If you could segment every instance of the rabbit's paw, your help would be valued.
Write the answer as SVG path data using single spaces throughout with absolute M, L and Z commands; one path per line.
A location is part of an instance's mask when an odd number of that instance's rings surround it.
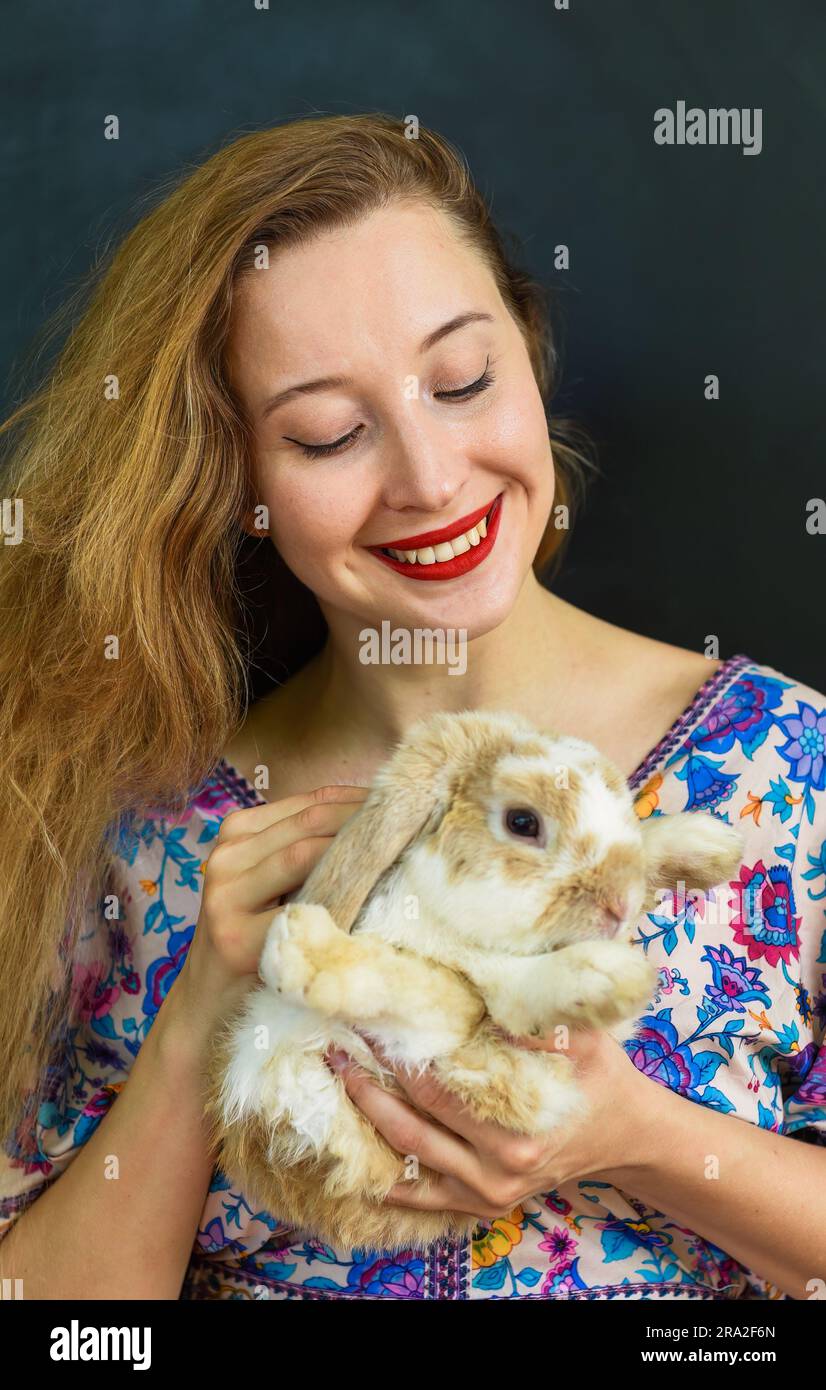
M 576 1022 L 604 1026 L 621 1021 L 644 1007 L 651 999 L 656 988 L 658 973 L 656 967 L 636 948 L 627 943 L 603 942 L 583 942 L 565 949 L 565 970 L 568 977 L 566 995 L 561 1001 L 560 1014 Z
M 290 902 L 278 911 L 269 928 L 259 965 L 259 975 L 268 986 L 283 996 L 307 1002 L 307 996 L 318 974 L 331 962 L 348 938 L 335 924 L 326 908 L 316 904 Z

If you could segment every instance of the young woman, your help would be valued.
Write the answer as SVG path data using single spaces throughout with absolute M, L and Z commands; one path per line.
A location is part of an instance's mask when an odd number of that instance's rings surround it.
M 823 968 L 826 702 L 823 695 L 742 654 L 715 660 L 614 627 L 562 601 L 538 581 L 562 554 L 587 466 L 547 407 L 554 393 L 554 353 L 539 288 L 513 267 L 457 151 L 430 131 L 413 139 L 389 116 L 309 119 L 242 137 L 205 162 L 144 219 L 119 247 L 46 384 L 5 426 L 13 439 L 9 496 L 22 502 L 21 542 L 2 549 L 2 732 L 5 821 L 0 841 L 0 963 L 4 1164 L 0 1174 L 0 1271 L 35 1297 L 806 1298 L 825 1280 L 826 1156 L 811 1140 L 826 1136 Z M 508 709 L 594 743 L 626 773 L 639 816 L 707 809 L 745 830 L 746 847 L 730 920 L 715 921 L 710 902 L 683 901 L 638 923 L 637 944 L 660 964 L 660 982 L 640 1037 L 622 1047 L 597 1031 L 574 1037 L 572 1051 L 595 1109 L 585 1125 L 538 1141 L 473 1122 L 431 1080 L 396 1071 L 408 1100 L 385 1095 L 339 1057 L 332 1059 L 352 1097 L 400 1153 L 414 1152 L 441 1176 L 430 1197 L 414 1181 L 400 1184 L 388 1201 L 455 1207 L 479 1216 L 475 1239 L 396 1255 L 326 1248 L 258 1208 L 213 1165 L 201 1117 L 201 1066 L 208 1039 L 251 987 L 274 904 L 300 883 L 362 800 L 373 773 L 413 720 L 431 709 Z M 299 597 L 322 622 L 322 642 L 296 672 L 251 706 L 245 690 L 247 602 L 237 581 L 241 531 L 278 567 L 264 603 L 275 628 Z M 467 633 L 467 666 L 365 663 L 362 633 L 390 628 Z

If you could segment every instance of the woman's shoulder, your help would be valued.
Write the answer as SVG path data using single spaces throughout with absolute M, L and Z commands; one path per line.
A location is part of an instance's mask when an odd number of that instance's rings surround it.
M 637 793 L 634 806 L 640 816 L 689 811 L 707 812 L 737 828 L 743 840 L 740 871 L 732 889 L 757 896 L 767 938 L 797 951 L 798 944 L 806 955 L 809 987 L 821 988 L 816 961 L 826 922 L 821 900 L 826 899 L 826 696 L 814 686 L 769 664 L 743 655 L 726 663 L 713 677 L 705 702 L 698 706 Z M 753 923 L 749 929 L 749 955 L 754 956 L 757 933 Z
M 203 892 L 204 872 L 223 820 L 228 813 L 254 803 L 254 797 L 221 759 L 175 808 L 165 805 L 148 805 L 129 810 L 110 830 L 111 855 L 108 876 L 117 914 L 117 948 L 128 954 L 142 985 L 142 1016 L 152 1017 L 179 967 L 191 942 Z
M 724 661 L 704 683 L 634 781 L 641 794 L 662 789 L 669 810 L 709 810 L 717 814 L 760 822 L 771 810 L 788 821 L 799 807 L 799 817 L 812 825 L 818 813 L 822 817 L 826 784 L 826 696 L 814 686 L 764 661 L 740 653 Z
M 677 896 L 668 911 L 648 914 L 639 927 L 639 942 L 661 970 L 653 1011 L 647 1016 L 647 1073 L 671 1086 L 675 1060 L 684 1070 L 681 1089 L 692 1098 L 787 1134 L 811 1129 L 822 1143 L 826 1134 L 826 1056 L 823 1051 L 826 986 L 823 949 L 826 942 L 826 698 L 817 687 L 766 662 L 742 654 L 717 669 L 677 727 L 677 736 L 661 751 L 634 799 L 639 818 L 689 811 L 708 814 L 736 828 L 742 840 L 739 865 L 731 879 L 708 894 Z
M 201 899 L 205 864 L 224 815 L 248 801 L 241 784 L 235 785 L 229 770 L 219 763 L 176 811 L 160 805 L 129 810 L 109 830 L 110 857 L 102 893 L 86 905 L 86 915 L 72 962 L 69 1006 L 55 1064 L 49 1069 L 47 1088 L 34 1114 L 29 1106 L 0 1156 L 0 1240 L 26 1207 L 66 1167 L 90 1137 L 124 1085 L 133 1062 L 181 968 L 194 933 Z
M 191 894 L 199 896 L 207 858 L 225 815 L 255 802 L 255 794 L 222 756 L 199 783 L 190 789 L 179 805 L 151 804 L 128 810 L 110 830 L 112 874 L 128 886 L 124 901 L 129 905 L 137 891 L 150 900 L 148 906 L 160 906 L 165 898 Z M 150 914 L 148 931 L 155 925 Z
M 739 660 L 743 663 L 738 674 L 740 680 L 747 683 L 752 681 L 755 689 L 765 689 L 771 692 L 771 697 L 765 701 L 766 706 L 776 710 L 781 703 L 789 704 L 801 699 L 823 708 L 826 703 L 826 693 L 805 680 L 770 663 L 743 655 Z
M 806 817 L 811 821 L 814 811 L 814 796 L 826 788 L 826 695 L 805 681 L 764 662 L 743 655 L 732 659 L 717 674 L 720 678 L 696 724 L 689 730 L 682 749 L 696 758 L 727 761 L 741 768 L 777 772 L 799 793 Z

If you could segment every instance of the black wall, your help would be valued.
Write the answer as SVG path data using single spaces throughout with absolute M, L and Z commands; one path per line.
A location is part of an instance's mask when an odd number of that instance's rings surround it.
M 723 657 L 739 650 L 826 691 L 824 620 L 825 537 L 806 533 L 806 502 L 826 493 L 823 453 L 824 347 L 824 183 L 826 11 L 819 0 L 580 0 L 559 12 L 552 1 L 452 0 L 412 5 L 324 0 L 256 11 L 253 0 L 28 0 L 24 7 L 5 0 L 0 78 L 5 215 L 0 224 L 0 272 L 5 309 L 0 347 L 0 383 L 10 404 L 12 377 L 35 332 L 104 246 L 150 204 L 160 181 L 203 158 L 231 134 L 308 113 L 377 110 L 417 116 L 461 146 L 500 223 L 522 238 L 527 266 L 555 288 L 564 323 L 565 371 L 557 409 L 576 414 L 596 437 L 603 472 L 573 540 L 558 593 L 610 621 L 698 651 L 710 632 L 719 635 Z M 762 152 L 749 156 L 733 146 L 658 146 L 653 139 L 655 109 L 688 106 L 762 109 Z M 120 140 L 103 139 L 104 115 L 120 115 Z M 704 400 L 704 378 L 712 372 L 720 378 L 721 399 Z M 553 247 L 570 246 L 570 270 L 554 270 Z

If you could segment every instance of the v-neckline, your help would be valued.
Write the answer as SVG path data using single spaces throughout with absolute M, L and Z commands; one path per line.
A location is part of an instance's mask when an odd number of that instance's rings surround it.
M 753 659 L 743 652 L 728 658 L 705 680 L 692 697 L 681 714 L 675 720 L 626 781 L 630 789 L 634 790 L 656 772 L 669 755 L 685 738 L 689 731 L 699 723 L 707 711 L 720 696 L 727 687 L 735 683 L 744 669 L 754 664 Z
M 634 790 L 654 774 L 666 758 L 703 716 L 728 685 L 732 684 L 745 668 L 754 664 L 753 659 L 745 653 L 739 653 L 728 658 L 701 684 L 684 709 L 627 779 L 629 790 Z M 267 805 L 268 800 L 243 774 L 222 756 L 215 765 L 215 770 L 230 791 L 247 805 Z

